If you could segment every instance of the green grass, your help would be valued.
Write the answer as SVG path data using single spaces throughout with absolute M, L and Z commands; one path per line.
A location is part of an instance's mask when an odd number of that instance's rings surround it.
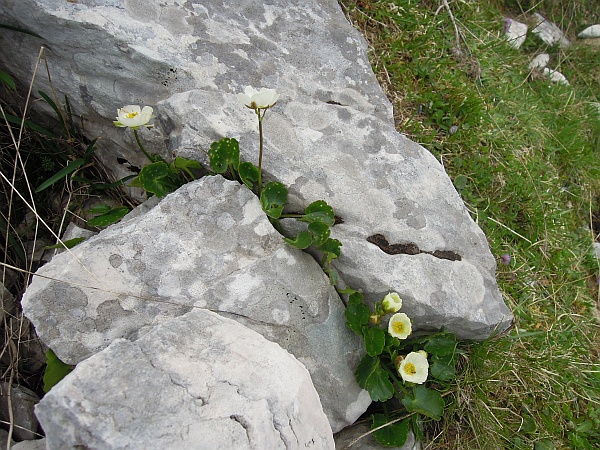
M 511 255 L 510 265 L 498 265 L 497 278 L 505 299 L 515 316 L 514 329 L 505 337 L 468 345 L 457 384 L 448 396 L 448 413 L 441 422 L 427 424 L 425 448 L 480 449 L 588 449 L 600 447 L 600 329 L 598 321 L 598 261 L 589 255 L 592 243 L 597 237 L 591 229 L 592 215 L 598 212 L 600 189 L 600 112 L 590 103 L 600 101 L 600 48 L 576 42 L 575 35 L 585 27 L 600 22 L 600 8 L 593 0 L 576 2 L 542 1 L 448 2 L 461 35 L 459 53 L 452 19 L 440 1 L 397 0 L 393 1 L 340 1 L 349 18 L 369 40 L 371 64 L 394 106 L 397 129 L 428 148 L 444 166 L 471 213 L 486 234 L 494 256 Z M 522 49 L 516 51 L 502 40 L 504 15 L 523 21 L 526 11 L 539 12 L 560 25 L 574 44 L 567 48 L 549 47 L 529 36 Z M 551 53 L 551 65 L 566 75 L 572 86 L 558 86 L 528 69 L 529 60 L 541 51 Z

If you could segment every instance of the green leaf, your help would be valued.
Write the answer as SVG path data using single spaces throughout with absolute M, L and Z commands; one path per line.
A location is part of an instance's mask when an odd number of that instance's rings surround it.
M 95 145 L 97 140 L 98 139 L 93 139 L 88 145 L 84 154 L 84 157 L 83 157 L 86 161 L 90 161 L 91 156 L 92 156 L 96 149 Z
M 87 161 L 83 160 L 85 159 L 79 158 L 70 163 L 70 164 L 44 182 L 37 188 L 35 192 L 37 193 L 42 191 L 73 172 Z
M 441 394 L 437 391 L 429 389 L 422 385 L 417 385 L 414 389 L 414 396 L 407 394 L 402 400 L 403 405 L 411 412 L 417 412 L 422 414 L 435 420 L 440 420 L 443 414 L 445 405 Z
M 136 176 L 132 179 L 130 184 L 128 185 L 131 187 L 138 187 L 143 188 L 143 187 L 139 178 L 139 174 L 138 176 Z
M 254 189 L 254 185 L 258 180 L 258 168 L 253 164 L 249 162 L 241 162 L 239 165 L 238 172 L 241 180 L 246 186 L 252 190 Z
M 430 367 L 430 372 L 433 377 L 439 380 L 444 381 L 450 381 L 454 379 L 456 372 L 454 367 L 441 362 L 434 362 Z
M 93 183 L 89 186 L 91 191 L 99 190 L 103 190 L 110 189 L 124 185 L 126 181 L 128 181 L 134 178 L 138 179 L 136 175 L 129 175 L 115 182 L 109 183 Z M 138 186 L 141 187 L 141 184 Z
M 65 248 L 70 249 L 86 239 L 85 237 L 77 237 L 61 242 L 63 243 L 58 243 L 53 245 L 47 246 L 46 245 L 46 249 L 60 249 Z
M 68 135 L 68 131 L 66 125 L 63 120 L 63 116 L 60 110 L 56 104 L 47 94 L 40 90 L 41 91 L 38 91 L 39 94 L 54 111 L 57 117 L 60 121 L 62 127 L 65 132 L 65 135 Z
M 162 197 L 173 191 L 178 187 L 177 184 L 173 178 L 174 176 L 167 163 L 161 161 L 159 162 L 152 163 L 142 168 L 138 176 L 140 183 L 145 190 L 158 196 L 158 197 Z
M 520 430 L 523 433 L 533 433 L 537 430 L 537 426 L 535 421 L 532 416 L 526 414 L 522 417 L 523 421 Z
M 391 399 L 394 392 L 392 384 L 389 379 L 389 375 L 387 371 L 380 366 L 380 358 L 365 355 L 357 367 L 355 374 L 356 380 L 360 387 L 368 391 L 373 401 L 385 401 Z
M 329 226 L 333 225 L 335 220 L 334 216 L 334 212 L 333 208 L 329 206 L 326 202 L 322 200 L 318 200 L 310 204 L 305 210 L 305 214 L 298 220 L 308 222 L 317 222 L 325 224 Z
M 451 333 L 442 332 L 444 333 L 438 333 L 429 337 L 428 342 L 424 347 L 424 350 L 428 353 L 439 355 L 446 355 L 453 354 L 456 348 L 457 343 L 455 335 Z
M 342 294 L 352 295 L 359 292 L 349 286 L 346 286 L 346 288 L 338 290 L 338 294 Z M 362 300 L 363 299 L 359 300 L 362 301 Z
M 304 249 L 308 248 L 311 244 L 312 240 L 311 234 L 307 231 L 301 231 L 296 237 L 295 239 L 285 238 L 283 240 L 293 247 L 300 249 Z
M 534 450 L 555 450 L 555 446 L 553 442 L 549 440 L 543 440 L 536 442 L 534 446 Z
M 89 213 L 95 215 L 104 214 L 110 211 L 112 207 L 107 204 L 103 203 L 94 206 L 89 209 Z
M 324 243 L 316 248 L 324 253 L 324 258 L 323 265 L 326 266 L 334 259 L 338 258 L 340 256 L 342 243 L 338 239 L 328 238 Z
M 194 176 L 191 170 L 197 170 L 202 168 L 202 165 L 197 161 L 177 156 L 172 163 L 172 167 L 180 171 L 185 171 L 193 180 Z
M 260 200 L 264 211 L 270 217 L 276 219 L 280 217 L 283 210 L 283 207 L 287 201 L 287 196 L 288 192 L 286 187 L 280 182 L 270 182 L 263 189 Z
M 87 223 L 90 226 L 101 227 L 105 227 L 119 221 L 129 212 L 129 208 L 125 206 L 120 206 L 112 209 L 106 213 L 88 220 Z
M 239 144 L 237 140 L 232 138 L 224 138 L 219 141 L 213 142 L 210 147 L 208 154 L 212 170 L 217 173 L 222 173 L 226 172 L 230 165 L 237 171 L 239 166 L 239 158 L 240 154 L 239 149 Z
M 371 327 L 364 336 L 365 345 L 367 353 L 371 356 L 376 356 L 382 353 L 384 347 L 385 341 L 385 332 L 381 328 L 377 327 Z
M 312 239 L 312 245 L 317 246 L 317 247 L 325 243 L 325 241 L 329 238 L 330 234 L 330 230 L 328 225 L 323 223 L 317 222 L 313 222 L 308 225 L 308 229 L 312 234 L 313 238 Z
M 368 306 L 362 303 L 357 304 L 355 303 L 349 303 L 345 310 L 345 316 L 347 320 L 348 326 L 356 332 L 362 335 L 362 326 L 368 323 L 371 312 Z
M 24 125 L 25 127 L 40 134 L 44 135 L 53 139 L 57 139 L 60 137 L 55 134 L 47 130 L 33 122 L 29 120 L 22 121 L 23 119 L 9 114 L 5 114 L 2 118 L 7 120 L 10 124 L 11 123 L 18 125 L 19 127 L 23 121 Z
M 373 432 L 373 435 L 377 442 L 385 446 L 392 447 L 402 447 L 407 440 L 410 422 L 407 418 L 403 421 L 392 423 L 377 431 Z M 373 414 L 371 417 L 373 422 L 372 423 L 371 429 L 374 429 L 386 424 L 388 420 L 384 414 Z
M 459 175 L 455 178 L 454 183 L 456 190 L 460 192 L 461 191 L 466 187 L 468 179 L 465 175 Z
M 585 420 L 585 421 L 578 425 L 575 430 L 576 433 L 586 433 L 593 429 L 594 427 L 594 423 L 590 420 Z
M 47 361 L 43 379 L 44 383 L 44 391 L 47 392 L 73 370 L 73 367 L 61 361 L 50 348 L 46 353 Z
M 16 85 L 13 79 L 5 72 L 1 70 L 0 71 L 0 81 L 6 85 L 8 87 L 13 90 L 16 90 Z
M 353 290 L 349 297 L 348 303 L 356 305 L 361 304 L 364 298 L 363 294 L 361 292 Z
M 330 282 L 330 284 L 334 286 L 338 283 L 339 277 L 339 276 L 338 272 L 334 269 L 330 267 L 326 267 L 322 270 L 328 275 Z

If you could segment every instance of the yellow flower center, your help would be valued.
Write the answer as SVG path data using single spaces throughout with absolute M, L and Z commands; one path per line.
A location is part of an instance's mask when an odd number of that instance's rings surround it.
M 139 113 L 137 112 L 130 112 L 126 114 L 126 116 L 128 119 L 132 119 L 136 117 Z
M 415 365 L 411 363 L 407 363 L 404 367 L 404 371 L 409 375 L 415 375 L 417 372 Z
M 393 324 L 393 328 L 396 333 L 401 334 L 404 332 L 405 327 L 403 323 L 401 322 L 396 322 Z

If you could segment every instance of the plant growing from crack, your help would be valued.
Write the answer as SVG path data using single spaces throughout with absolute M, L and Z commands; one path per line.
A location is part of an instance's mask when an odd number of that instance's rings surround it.
M 373 311 L 364 301 L 363 294 L 351 288 L 339 292 L 349 295 L 345 314 L 348 326 L 364 340 L 366 353 L 355 371 L 355 376 L 359 386 L 368 391 L 373 401 L 378 402 L 380 411 L 372 414 L 372 434 L 379 443 L 388 446 L 400 447 L 405 444 L 410 427 L 418 438 L 422 437 L 422 427 L 423 417 L 440 421 L 445 408 L 445 402 L 440 391 L 443 386 L 455 379 L 455 365 L 458 352 L 456 337 L 452 333 L 440 332 L 418 338 L 409 338 L 412 333 L 412 324 L 407 314 L 398 312 L 403 302 L 397 293 L 391 293 L 375 304 Z M 387 330 L 381 328 L 382 318 L 392 313 L 387 324 Z M 398 400 L 408 414 L 398 415 Z
M 442 395 L 433 385 L 440 387 L 454 379 L 457 350 L 457 339 L 452 333 L 442 332 L 418 338 L 412 338 L 412 322 L 406 314 L 399 312 L 403 302 L 397 293 L 389 293 L 371 309 L 364 301 L 363 294 L 349 287 L 337 291 L 349 296 L 345 314 L 348 326 L 363 339 L 366 353 L 354 373 L 359 386 L 368 391 L 373 401 L 379 402 L 381 412 L 372 414 L 372 431 L 376 440 L 385 445 L 402 447 L 407 439 L 409 428 L 420 438 L 423 418 L 438 420 L 442 417 L 445 405 Z M 335 222 L 334 209 L 322 200 L 314 201 L 300 214 L 287 214 L 282 211 L 287 203 L 288 189 L 280 182 L 263 183 L 263 160 L 264 146 L 263 121 L 267 113 L 276 103 L 279 97 L 275 90 L 264 88 L 257 90 L 249 86 L 236 97 L 255 113 L 258 121 L 259 147 L 258 166 L 241 160 L 238 140 L 231 138 L 224 138 L 211 144 L 207 154 L 212 172 L 241 182 L 257 195 L 263 210 L 276 229 L 281 232 L 280 219 L 293 218 L 308 225 L 295 236 L 282 238 L 290 245 L 299 249 L 306 249 L 311 246 L 322 253 L 321 266 L 334 286 L 338 284 L 338 274 L 331 266 L 331 262 L 340 256 L 341 242 L 330 237 L 330 228 Z M 132 128 L 138 146 L 151 163 L 143 168 L 132 184 L 160 197 L 176 189 L 186 182 L 186 175 L 194 179 L 191 169 L 200 169 L 200 163 L 179 157 L 169 164 L 159 156 L 149 154 L 144 148 L 137 133 L 139 126 L 151 127 L 152 108 L 129 105 L 118 110 L 118 119 L 114 125 Z M 397 418 L 393 411 L 399 400 L 408 414 Z M 382 318 L 391 314 L 385 331 L 381 326 Z

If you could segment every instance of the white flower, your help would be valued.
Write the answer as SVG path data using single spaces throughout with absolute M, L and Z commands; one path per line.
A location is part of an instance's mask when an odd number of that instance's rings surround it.
M 141 126 L 145 126 L 148 128 L 154 126 L 147 123 L 152 119 L 153 108 L 145 105 L 142 110 L 139 105 L 127 105 L 117 110 L 118 114 L 117 119 L 114 124 L 119 127 L 128 127 L 135 130 Z
M 402 304 L 402 300 L 397 293 L 393 292 L 385 296 L 382 301 L 382 305 L 384 310 L 386 314 L 395 313 L 401 308 Z
M 427 353 L 423 351 L 411 352 L 402 360 L 398 368 L 398 372 L 404 381 L 418 384 L 422 384 L 427 380 L 429 364 L 427 358 Z
M 244 93 L 237 94 L 238 99 L 249 108 L 256 110 L 257 109 L 266 109 L 270 108 L 275 104 L 279 97 L 279 95 L 274 89 L 262 88 L 258 91 L 251 86 L 247 86 L 244 91 Z
M 406 339 L 411 333 L 411 322 L 407 315 L 403 313 L 396 313 L 390 318 L 388 326 L 388 331 L 391 336 L 401 339 Z

